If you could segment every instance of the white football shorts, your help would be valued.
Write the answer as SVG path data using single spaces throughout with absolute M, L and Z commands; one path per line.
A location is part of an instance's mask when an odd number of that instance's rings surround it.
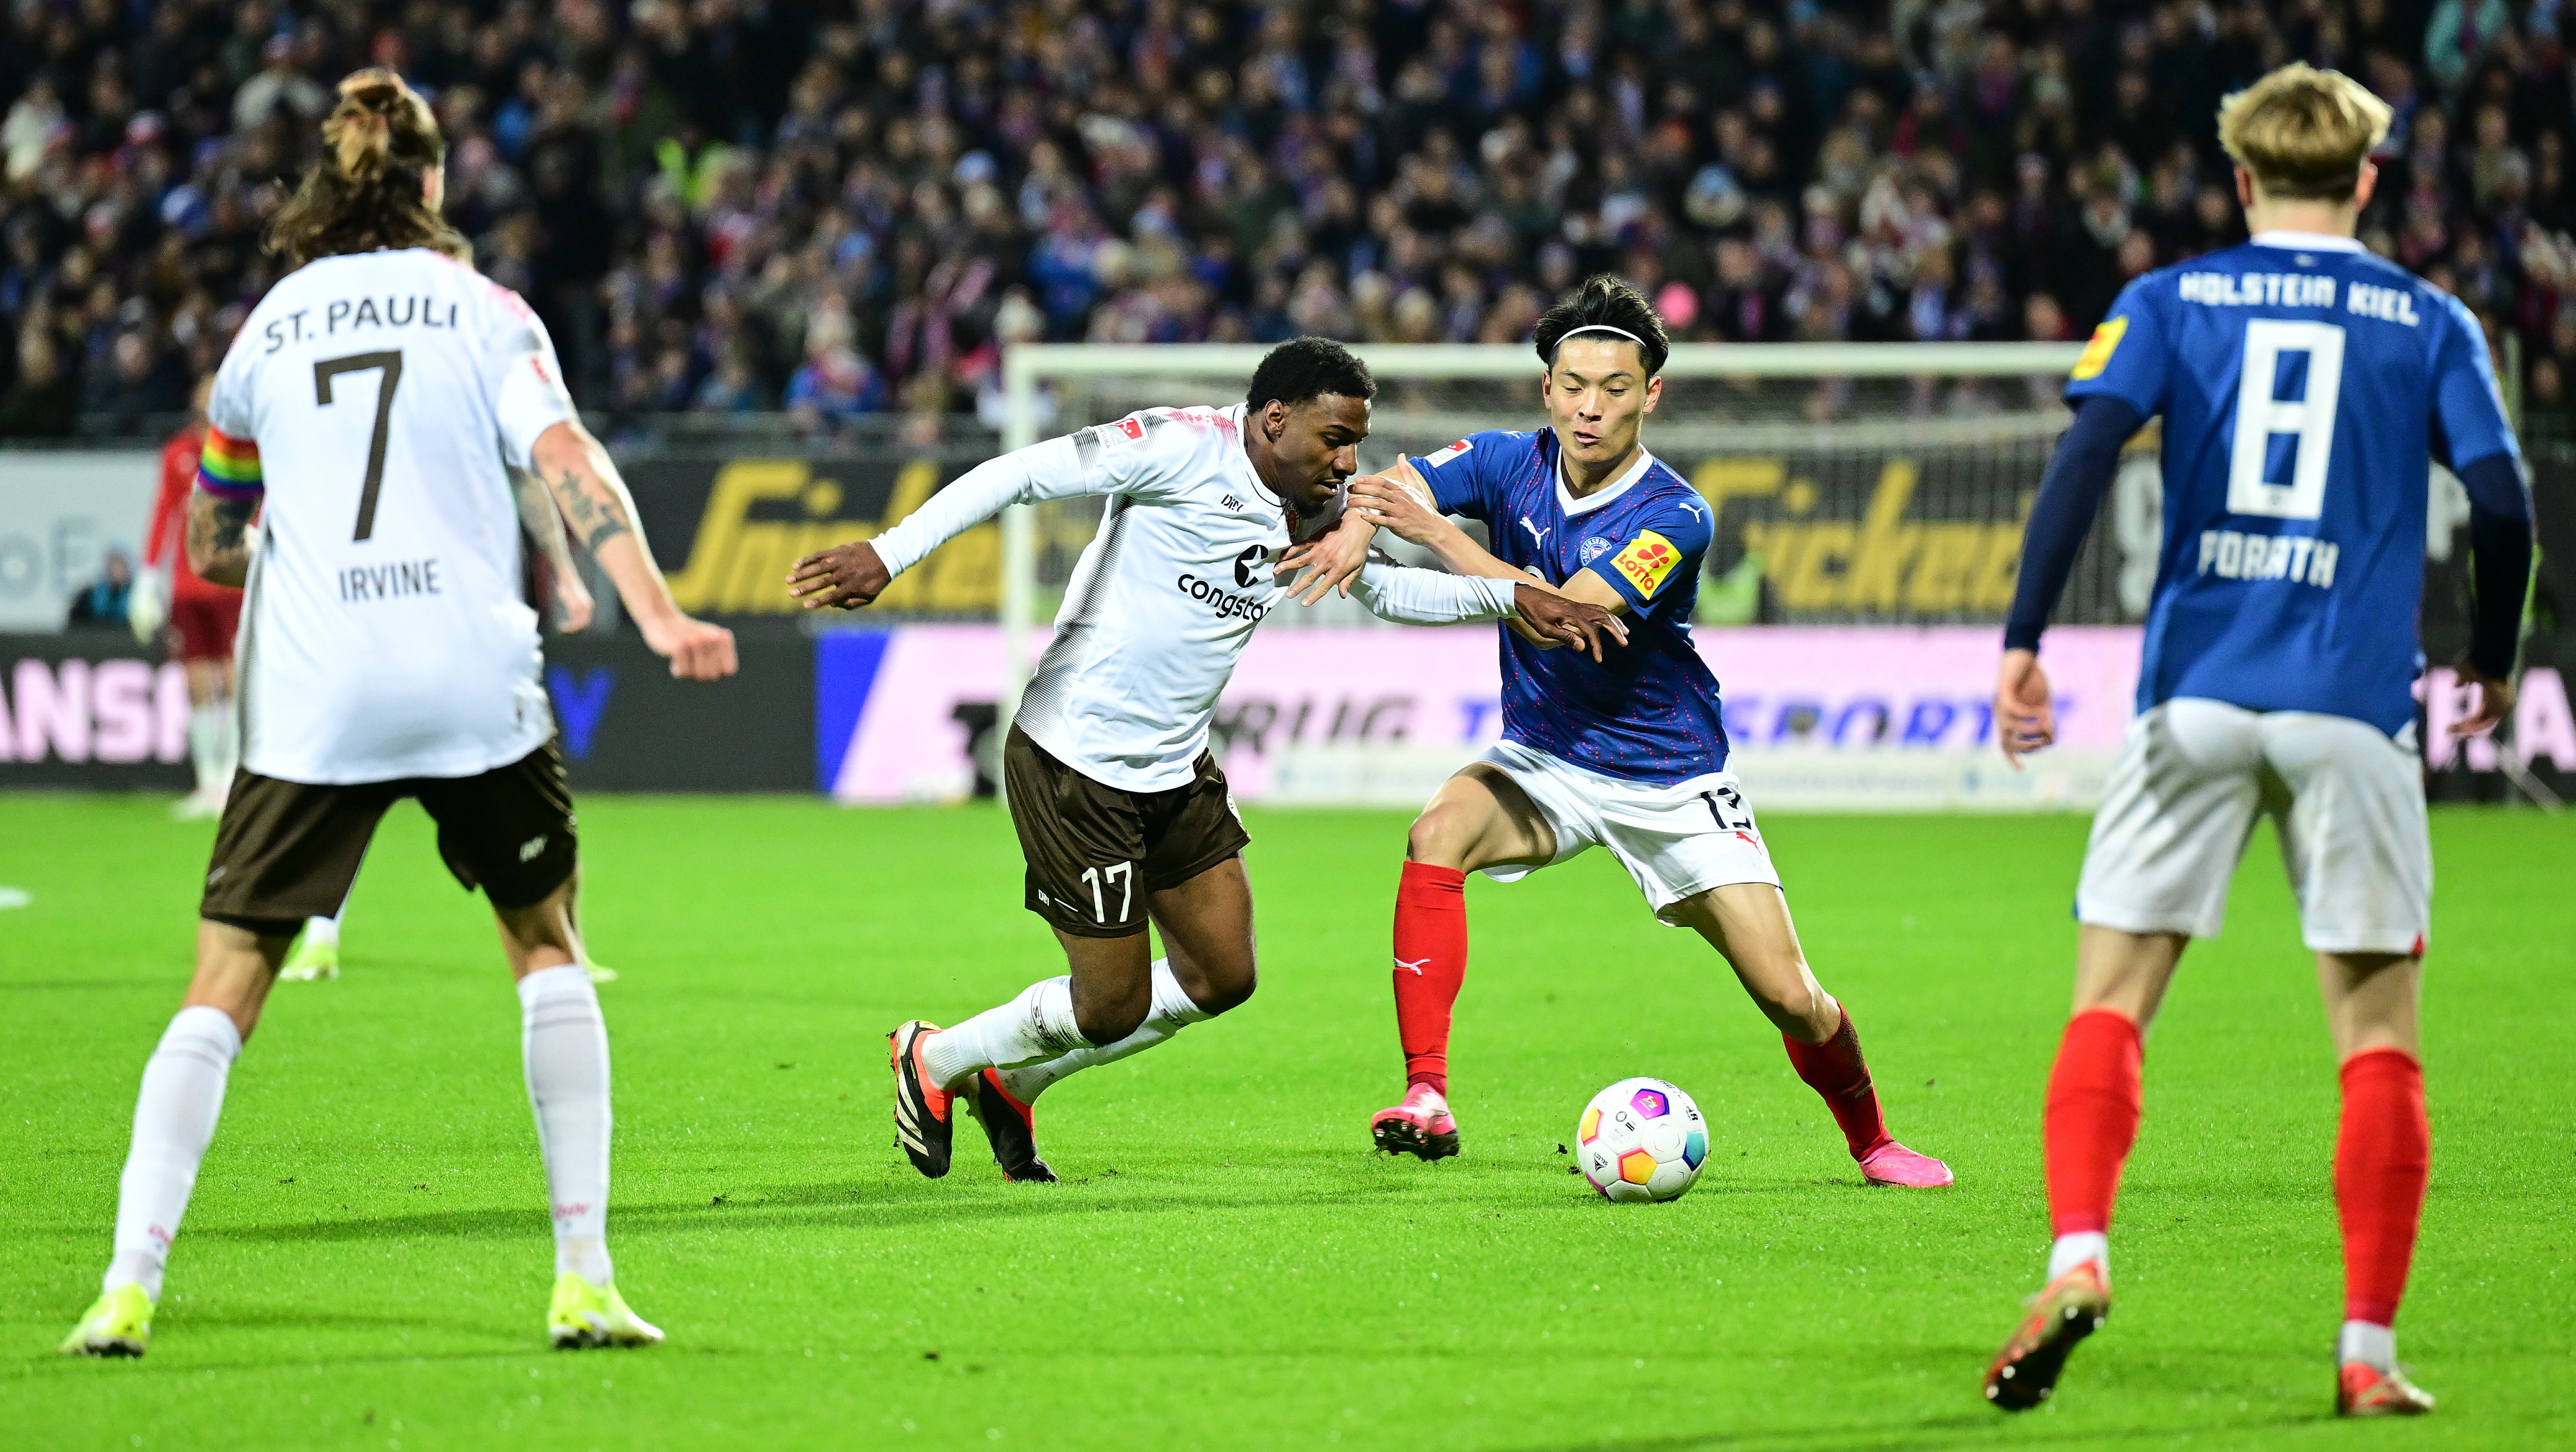
M 1779 879 L 1735 775 L 1721 771 L 1664 787 L 1632 782 L 1590 771 L 1506 739 L 1491 746 L 1479 760 L 1504 772 L 1526 793 L 1553 830 L 1557 849 L 1547 865 L 1563 862 L 1596 845 L 1604 846 L 1630 874 L 1660 921 L 1681 901 L 1716 886 L 1756 882 L 1779 886 Z M 1502 864 L 1480 869 L 1495 881 L 1514 881 L 1537 869 L 1529 864 Z
M 2258 815 L 2272 817 L 2301 916 L 2305 946 L 2316 952 L 2419 953 L 2429 926 L 2433 876 L 2425 803 L 2411 727 L 2400 741 L 2355 718 L 2293 711 L 2260 712 L 2207 699 L 2174 699 L 2133 718 L 2093 825 L 2075 903 L 2079 922 L 2131 932 L 2174 932 L 2212 938 L 2222 930 L 2228 885 Z

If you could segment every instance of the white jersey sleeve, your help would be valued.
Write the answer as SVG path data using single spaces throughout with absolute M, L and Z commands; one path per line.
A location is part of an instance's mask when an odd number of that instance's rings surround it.
M 257 357 L 250 328 L 239 329 L 218 368 L 208 403 L 208 418 L 211 428 L 236 438 L 249 439 L 257 437 L 252 383 Z
M 945 543 L 1009 506 L 1086 496 L 1123 495 L 1148 503 L 1168 503 L 1200 468 L 1198 439 L 1166 426 L 1168 410 L 1150 410 L 1007 453 L 977 466 L 947 485 L 922 506 L 872 542 L 889 574 L 902 574 Z
M 534 442 L 557 423 L 577 421 L 579 414 L 563 383 L 561 367 L 544 324 L 516 292 L 495 284 L 487 292 L 481 340 L 486 356 L 487 374 L 504 457 L 512 467 L 528 471 Z
M 1506 579 L 1458 575 L 1374 560 L 1365 565 L 1354 591 L 1365 607 L 1381 619 L 1400 624 L 1441 625 L 1500 620 L 1516 615 L 1516 582 Z

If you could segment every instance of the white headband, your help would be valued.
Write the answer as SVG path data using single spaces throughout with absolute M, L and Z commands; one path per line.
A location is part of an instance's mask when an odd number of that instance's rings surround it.
M 1613 334 L 1638 344 L 1642 358 L 1649 350 L 1649 346 L 1644 339 L 1627 330 L 1613 325 L 1596 323 L 1573 328 L 1561 336 L 1555 350 L 1551 352 L 1549 361 L 1552 368 L 1555 352 L 1560 352 L 1564 341 L 1583 333 L 1599 332 Z

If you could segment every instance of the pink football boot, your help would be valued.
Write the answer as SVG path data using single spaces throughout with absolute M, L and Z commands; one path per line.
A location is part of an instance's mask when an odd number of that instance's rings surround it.
M 1413 1084 L 1401 1104 L 1379 1111 L 1371 1120 L 1371 1132 L 1377 1149 L 1392 1154 L 1409 1153 L 1428 1161 L 1459 1154 L 1458 1127 L 1441 1093 L 1427 1084 Z
M 1942 1161 L 1917 1153 L 1890 1139 L 1885 1141 L 1858 1161 L 1869 1185 L 1917 1188 L 1947 1187 L 1954 1184 L 1952 1172 Z

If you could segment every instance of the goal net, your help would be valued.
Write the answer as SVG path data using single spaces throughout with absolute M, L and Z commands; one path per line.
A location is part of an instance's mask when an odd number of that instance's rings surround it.
M 1997 626 L 2010 606 L 2027 512 L 2068 414 L 2058 397 L 2081 346 L 2062 344 L 1684 345 L 1674 347 L 1645 443 L 1705 496 L 1717 518 L 1694 613 L 1701 648 L 1725 683 L 1729 727 L 1749 782 L 1761 775 L 1777 798 L 1813 806 L 2010 806 L 2086 800 L 2107 752 L 2066 752 L 2034 774 L 2002 772 L 1986 717 Z M 1495 719 L 1471 682 L 1442 688 L 1455 659 L 1493 660 L 1490 642 L 1337 638 L 1301 655 L 1296 631 L 1374 626 L 1353 600 L 1281 609 L 1254 642 L 1254 656 L 1307 660 L 1305 678 L 1262 684 L 1287 666 L 1247 659 L 1216 723 L 1230 771 L 1259 773 L 1250 793 L 1276 800 L 1414 802 Z M 1025 345 L 1004 359 L 1004 445 L 1011 448 L 1149 407 L 1240 402 L 1263 346 Z M 1380 388 L 1361 465 L 1372 471 L 1484 430 L 1542 427 L 1538 361 L 1526 346 L 1361 346 Z M 1098 501 L 1080 500 L 1012 510 L 1001 531 L 1005 716 L 1101 513 Z M 2134 448 L 2055 617 L 2061 625 L 2119 625 L 2140 618 L 2152 580 L 2159 522 L 2152 434 Z M 2124 717 L 2134 632 L 2096 632 L 2111 639 L 2106 665 L 2090 674 L 2077 662 L 2069 705 L 2104 722 Z
M 2080 347 L 2066 344 L 1682 345 L 1673 348 L 1647 447 L 1696 485 L 1719 516 L 1702 586 L 1701 619 L 1720 624 L 1937 624 L 1999 621 L 2008 604 L 2023 517 L 2068 414 L 2057 398 Z M 1149 406 L 1238 403 L 1263 346 L 1035 345 L 1016 348 L 1005 362 L 1004 448 L 1013 448 Z M 1526 346 L 1397 345 L 1359 348 L 1381 386 L 1362 466 L 1373 470 L 1486 429 L 1538 427 L 1537 362 Z M 1018 511 L 1004 524 L 1002 622 L 1017 632 L 1050 619 L 1075 561 L 1097 525 L 1099 502 L 1080 499 Z M 2060 619 L 2108 624 L 2124 618 L 2115 552 L 2096 542 L 2080 563 Z M 1357 623 L 1347 611 L 1289 611 L 1272 626 Z

